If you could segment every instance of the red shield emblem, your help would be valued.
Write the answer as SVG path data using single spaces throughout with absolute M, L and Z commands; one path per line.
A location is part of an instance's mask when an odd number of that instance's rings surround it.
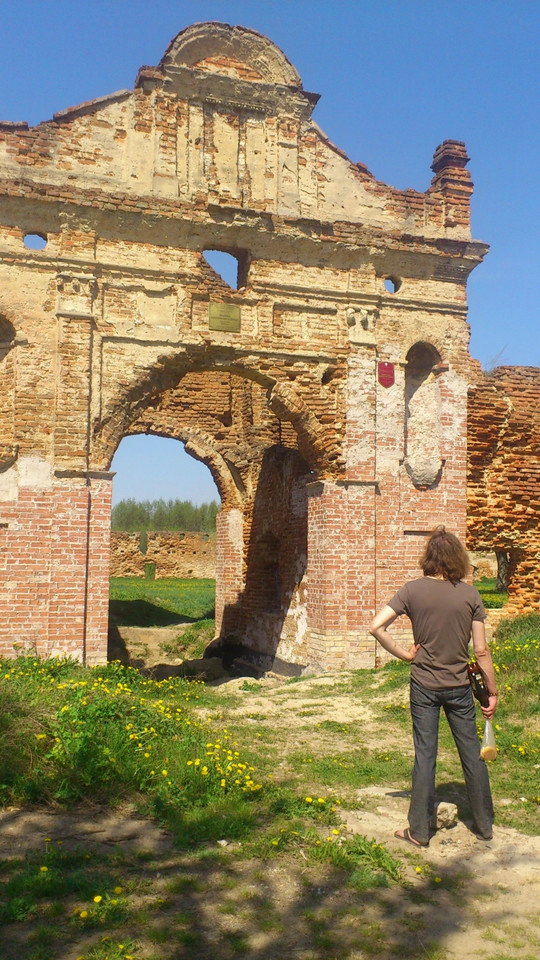
M 395 381 L 395 376 L 394 365 L 389 362 L 380 362 L 378 365 L 378 382 L 384 387 L 391 387 Z

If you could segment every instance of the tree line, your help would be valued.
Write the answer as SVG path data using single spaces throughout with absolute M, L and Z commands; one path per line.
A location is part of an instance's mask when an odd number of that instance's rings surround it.
M 121 501 L 113 507 L 111 517 L 112 530 L 132 533 L 146 531 L 176 531 L 215 532 L 216 518 L 220 506 L 214 501 L 196 506 L 191 501 L 173 500 L 157 500 L 140 502 L 131 498 Z

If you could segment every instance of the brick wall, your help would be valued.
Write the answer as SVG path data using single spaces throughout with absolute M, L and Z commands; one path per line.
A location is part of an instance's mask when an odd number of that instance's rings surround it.
M 540 609 L 540 367 L 500 367 L 481 379 L 470 392 L 468 419 L 468 488 L 467 543 L 472 550 L 503 550 L 509 555 L 510 564 L 507 614 L 518 613 Z
M 141 550 L 141 537 L 139 533 L 131 534 L 114 530 L 111 534 L 111 554 L 110 575 L 114 577 L 144 576 L 147 564 L 153 565 L 156 578 L 214 578 L 216 571 L 216 544 L 215 537 L 195 532 L 151 532 L 146 535 L 147 544 L 146 549 Z

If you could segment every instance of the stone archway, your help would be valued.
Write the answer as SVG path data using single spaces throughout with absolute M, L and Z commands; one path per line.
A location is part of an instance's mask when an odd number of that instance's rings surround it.
M 162 370 L 156 383 L 155 370 L 150 371 L 144 393 L 139 381 L 136 404 L 131 402 L 130 392 L 95 437 L 95 450 L 102 450 L 103 467 L 109 466 L 118 436 L 118 422 L 124 435 L 150 432 L 185 442 L 186 450 L 208 466 L 221 496 L 221 508 L 217 519 L 216 624 L 220 650 L 228 644 L 244 648 L 266 666 L 277 660 L 300 664 L 306 662 L 307 483 L 322 469 L 328 471 L 337 454 L 320 422 L 298 397 L 293 384 L 268 386 L 268 378 L 245 368 L 224 369 L 220 364 L 215 368 L 185 370 L 165 378 Z M 328 448 L 325 462 L 324 438 Z

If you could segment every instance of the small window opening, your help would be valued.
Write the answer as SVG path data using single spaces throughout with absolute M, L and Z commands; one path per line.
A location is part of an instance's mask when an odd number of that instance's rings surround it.
M 43 250 L 47 245 L 47 238 L 45 234 L 29 233 L 24 235 L 23 241 L 24 245 L 27 249 L 38 250 Z
M 417 380 L 422 381 L 426 379 L 432 371 L 433 367 L 442 361 L 440 355 L 434 346 L 425 342 L 419 341 L 411 347 L 406 356 L 407 363 L 406 376 L 409 380 Z
M 0 345 L 6 345 L 10 344 L 15 340 L 16 332 L 11 322 L 1 315 L 0 316 Z
M 400 278 L 392 277 L 386 277 L 384 280 L 384 284 L 386 291 L 392 294 L 397 293 L 401 286 L 402 282 Z
M 203 251 L 203 257 L 210 266 L 231 289 L 238 289 L 246 285 L 247 279 L 247 255 L 236 255 L 220 250 L 210 249 Z

